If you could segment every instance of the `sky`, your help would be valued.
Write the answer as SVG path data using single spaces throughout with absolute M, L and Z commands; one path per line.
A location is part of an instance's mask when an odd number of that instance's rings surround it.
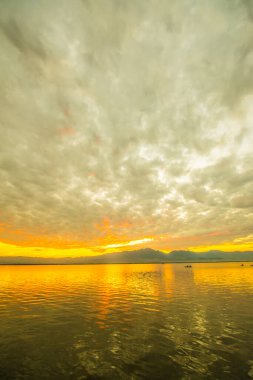
M 191 249 L 197 251 L 206 251 L 210 249 L 235 250 L 253 250 L 253 21 L 253 2 L 249 0 L 95 0 L 1 0 L 0 7 L 0 255 L 61 256 L 81 256 L 148 247 L 168 252 L 175 249 Z

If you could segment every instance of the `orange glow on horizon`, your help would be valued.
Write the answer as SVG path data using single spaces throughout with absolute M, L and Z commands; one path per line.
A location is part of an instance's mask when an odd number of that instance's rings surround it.
M 55 236 L 51 235 L 46 231 L 42 231 L 42 235 L 33 234 L 21 229 L 12 229 L 10 224 L 6 225 L 1 224 L 0 229 L 1 235 L 5 237 L 0 240 L 0 256 L 28 256 L 53 257 L 53 258 L 62 257 L 98 256 L 105 253 L 120 252 L 131 249 L 151 248 L 157 250 L 168 253 L 174 250 L 189 250 L 197 252 L 205 252 L 210 250 L 233 251 L 253 251 L 253 235 L 242 236 L 228 239 L 229 234 L 228 231 L 213 231 L 197 235 L 182 236 L 178 235 L 153 235 L 140 236 L 136 233 L 138 224 L 133 225 L 126 220 L 119 220 L 117 224 L 112 222 L 109 218 L 105 217 L 100 224 L 95 224 L 95 233 L 87 231 L 85 239 L 80 241 L 80 236 L 75 236 L 70 234 L 66 234 L 62 236 Z
M 141 249 L 149 247 L 167 253 L 177 249 L 189 250 L 197 252 L 205 252 L 211 250 L 219 250 L 227 252 L 232 251 L 253 251 L 253 246 L 252 242 L 237 244 L 233 242 L 229 243 L 227 242 L 222 244 L 206 246 L 197 246 L 186 248 L 187 247 L 180 248 L 168 247 L 168 249 L 164 249 L 164 247 L 159 248 L 159 242 L 155 241 L 155 239 L 148 238 L 144 238 L 139 240 L 101 246 L 81 247 L 69 246 L 64 248 L 35 246 L 18 245 L 2 242 L 0 242 L 0 256 L 18 256 L 41 257 L 49 257 L 53 258 L 68 257 L 95 256 L 107 253 L 118 252 L 129 250 L 129 246 L 133 250 Z

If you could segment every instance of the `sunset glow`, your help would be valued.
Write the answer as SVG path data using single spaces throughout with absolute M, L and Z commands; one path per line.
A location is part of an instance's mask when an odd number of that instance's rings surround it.
M 253 0 L 0 0 L 0 315 L 1 323 L 0 346 L 0 380 L 68 380 L 73 379 L 128 380 L 153 380 L 253 379 L 253 27 Z
M 109 6 L 107 2 L 78 0 L 57 2 L 51 1 L 13 1 L 1 1 L 0 10 L 0 44 L 2 52 L 0 66 L 1 94 L 0 132 L 0 256 L 9 256 L 73 257 L 94 255 L 148 247 L 165 252 L 180 250 L 206 251 L 210 250 L 239 251 L 253 250 L 253 174 L 252 170 L 253 154 L 253 88 L 252 77 L 253 61 L 251 49 L 253 34 L 250 2 L 202 1 L 193 5 L 185 0 L 156 2 L 112 1 Z

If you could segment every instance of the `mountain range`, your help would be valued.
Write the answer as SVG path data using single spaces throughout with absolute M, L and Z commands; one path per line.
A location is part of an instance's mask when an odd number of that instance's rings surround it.
M 138 250 L 119 252 L 104 254 L 97 256 L 78 257 L 52 258 L 17 256 L 4 256 L 0 257 L 0 265 L 32 265 L 55 264 L 63 265 L 70 264 L 95 264 L 118 263 L 130 264 L 131 263 L 159 263 L 182 262 L 211 262 L 234 261 L 253 261 L 253 251 L 249 251 L 239 252 L 241 251 L 228 252 L 213 250 L 206 252 L 196 252 L 185 250 L 176 250 L 166 253 L 148 248 Z

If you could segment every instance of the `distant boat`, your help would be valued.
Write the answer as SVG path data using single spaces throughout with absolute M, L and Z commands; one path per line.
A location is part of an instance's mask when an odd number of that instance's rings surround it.
M 244 266 L 244 264 L 241 264 L 241 266 Z

